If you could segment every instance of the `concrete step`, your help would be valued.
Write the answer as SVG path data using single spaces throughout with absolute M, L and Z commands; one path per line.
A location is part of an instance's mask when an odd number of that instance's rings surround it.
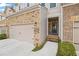
M 47 38 L 48 41 L 57 41 L 59 39 L 58 35 L 48 35 Z

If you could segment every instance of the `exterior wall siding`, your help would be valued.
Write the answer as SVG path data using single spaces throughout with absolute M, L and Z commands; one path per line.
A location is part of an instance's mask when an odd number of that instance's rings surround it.
M 45 43 L 45 41 L 47 38 L 47 10 L 48 12 L 47 8 L 43 7 L 41 7 L 41 12 L 40 17 L 41 15 L 41 19 L 40 23 L 41 21 L 40 28 L 41 32 L 40 30 L 41 38 L 42 43 Z
M 64 41 L 71 41 L 72 43 L 73 39 L 73 21 L 72 16 L 76 16 L 79 15 L 78 11 L 79 13 L 79 4 L 74 4 L 76 5 L 72 5 L 64 7 L 63 6 L 63 10 L 64 22 L 63 20 L 64 24 L 64 28 L 63 26 L 64 30 L 63 28 L 64 34 L 63 32 L 64 36 Z M 75 22 L 75 19 L 74 20 Z

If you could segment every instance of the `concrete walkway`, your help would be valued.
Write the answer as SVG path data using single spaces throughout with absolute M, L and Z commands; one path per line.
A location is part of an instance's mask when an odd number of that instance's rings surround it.
M 34 48 L 33 44 L 27 42 L 15 40 L 16 39 L 7 39 L 3 40 L 0 40 L 0 56 L 55 56 L 57 51 L 57 46 L 58 48 L 57 43 L 51 42 L 48 41 L 41 50 L 37 51 L 38 52 L 33 52 L 32 49 Z
M 76 51 L 78 57 L 79 55 L 79 45 L 78 44 L 74 44 Z

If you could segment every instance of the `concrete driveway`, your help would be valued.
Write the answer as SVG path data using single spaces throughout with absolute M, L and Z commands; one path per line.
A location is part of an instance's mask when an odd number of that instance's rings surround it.
M 0 40 L 0 56 L 55 56 L 57 51 L 57 46 L 58 48 L 57 43 L 51 42 L 47 42 L 42 49 L 36 52 L 33 52 L 32 49 L 34 48 L 33 44 L 26 42 L 13 39 L 7 39 L 3 40 Z

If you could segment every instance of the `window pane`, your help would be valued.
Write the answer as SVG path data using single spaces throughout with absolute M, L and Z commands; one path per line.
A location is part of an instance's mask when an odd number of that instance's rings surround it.
M 45 6 L 45 3 L 41 3 L 41 6 Z
M 27 3 L 27 7 L 29 7 L 29 3 Z
M 56 3 L 50 3 L 50 8 L 56 7 Z

